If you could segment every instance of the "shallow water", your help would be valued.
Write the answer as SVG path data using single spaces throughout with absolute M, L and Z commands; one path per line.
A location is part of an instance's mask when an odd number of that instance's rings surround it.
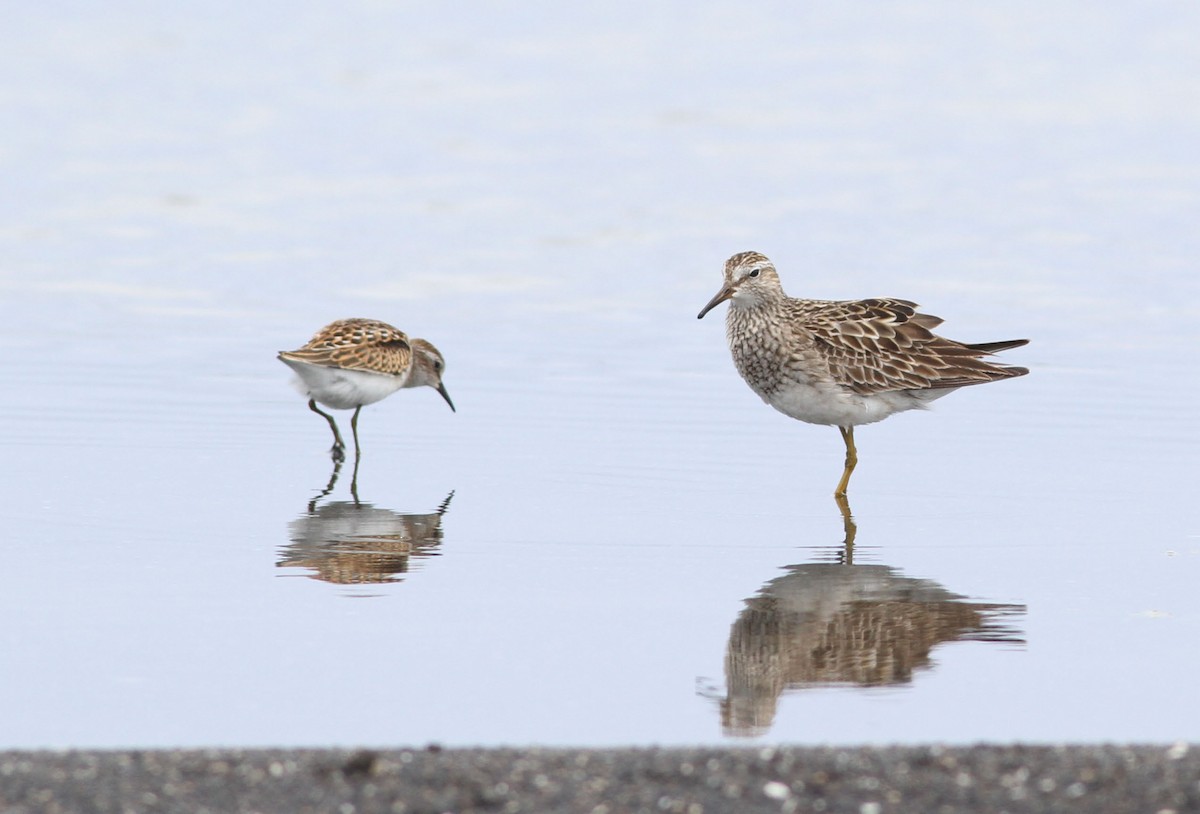
M 1200 20 L 1193 5 L 1013 4 L 996 11 L 919 4 L 871 13 L 774 5 L 618 5 L 588 12 L 532 3 L 520 14 L 484 9 L 467 22 L 446 11 L 354 5 L 164 7 L 120 2 L 99 10 L 40 5 L 13 15 L 0 56 L 11 82 L 0 107 L 0 284 L 4 380 L 0 446 L 7 455 L 0 583 L 2 747 L 395 744 L 627 744 L 722 742 L 1151 741 L 1200 738 L 1193 685 L 1200 662 L 1200 517 L 1196 505 L 1200 237 L 1200 61 L 1187 34 Z M 738 380 L 723 343 L 722 308 L 698 323 L 727 255 L 752 247 L 774 258 L 790 294 L 820 297 L 905 296 L 948 320 L 942 332 L 966 341 L 1032 338 L 1005 358 L 1034 372 L 860 430 L 849 526 L 830 495 L 842 467 L 839 434 L 775 415 Z M 404 391 L 362 412 L 363 459 L 333 471 L 326 424 L 306 409 L 275 357 L 333 318 L 380 317 L 442 349 L 456 414 L 432 390 Z

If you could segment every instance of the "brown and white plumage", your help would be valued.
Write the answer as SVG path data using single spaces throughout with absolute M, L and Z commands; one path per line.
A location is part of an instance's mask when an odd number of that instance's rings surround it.
M 1028 343 L 1026 339 L 967 345 L 932 333 L 942 319 L 918 312 L 916 304 L 907 300 L 880 298 L 852 301 L 806 300 L 786 296 L 771 260 L 756 252 L 742 252 L 726 261 L 723 286 L 697 317 L 701 317 L 722 301 L 730 300 L 726 321 L 728 341 L 737 370 L 754 392 L 778 411 L 804 422 L 839 426 L 847 447 L 846 466 L 836 494 L 843 495 L 857 460 L 852 427 L 877 421 L 904 410 L 918 408 L 961 387 L 1025 375 L 1027 368 L 995 364 L 987 356 Z
M 308 365 L 361 371 L 392 376 L 407 376 L 412 360 L 412 350 L 409 339 L 405 333 L 383 322 L 359 318 L 337 320 L 322 328 L 303 346 L 297 350 L 280 352 L 279 358 L 286 363 L 299 362 Z
M 334 418 L 318 408 L 317 403 L 336 409 L 355 409 L 351 422 L 357 453 L 358 449 L 357 420 L 362 406 L 376 402 L 403 388 L 426 386 L 434 387 L 454 411 L 454 406 L 441 380 L 445 365 L 442 355 L 432 344 L 422 339 L 410 339 L 401 331 L 382 321 L 355 318 L 335 321 L 321 329 L 302 347 L 293 351 L 281 351 L 277 357 L 294 370 L 298 389 L 310 398 L 309 408 L 326 418 L 334 435 L 333 457 L 339 460 L 344 456 L 344 446 Z

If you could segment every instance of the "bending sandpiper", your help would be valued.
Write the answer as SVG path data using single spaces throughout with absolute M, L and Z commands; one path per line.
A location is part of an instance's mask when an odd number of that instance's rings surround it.
M 850 301 L 829 301 L 791 298 L 784 293 L 776 269 L 769 259 L 758 252 L 741 252 L 725 262 L 723 286 L 698 315 L 699 319 L 724 300 L 731 301 L 726 316 L 727 337 L 734 363 L 749 387 L 772 407 L 790 417 L 809 423 L 838 426 L 846 447 L 845 469 L 834 495 L 843 499 L 858 459 L 853 434 L 854 426 L 880 421 L 898 412 L 926 407 L 927 403 L 964 386 L 1026 375 L 1028 368 L 995 364 L 984 357 L 1028 343 L 1024 339 L 966 345 L 931 333 L 943 320 L 917 311 L 915 302 L 885 298 Z
M 442 355 L 432 344 L 422 339 L 410 339 L 401 331 L 381 321 L 353 318 L 333 322 L 318 331 L 307 344 L 297 350 L 280 352 L 277 357 L 296 372 L 296 388 L 309 397 L 309 408 L 327 420 L 334 436 L 333 456 L 338 462 L 344 458 L 345 446 L 334 418 L 317 407 L 318 403 L 334 409 L 354 409 L 351 424 L 357 456 L 359 449 L 357 422 L 362 406 L 382 400 L 399 389 L 426 386 L 434 387 L 454 411 L 454 405 L 441 379 L 445 365 Z

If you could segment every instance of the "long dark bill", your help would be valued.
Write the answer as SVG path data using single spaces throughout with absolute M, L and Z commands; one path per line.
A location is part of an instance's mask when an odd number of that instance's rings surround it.
M 724 287 L 708 302 L 700 312 L 697 317 L 699 319 L 703 318 L 707 313 L 719 304 L 731 298 L 734 292 L 732 287 Z

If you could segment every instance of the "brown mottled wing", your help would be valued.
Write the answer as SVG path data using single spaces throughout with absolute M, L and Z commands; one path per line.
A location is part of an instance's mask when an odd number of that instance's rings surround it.
M 365 319 L 346 319 L 331 323 L 316 333 L 308 343 L 298 350 L 280 353 L 281 357 L 311 364 L 395 375 L 403 374 L 411 364 L 412 352 L 407 336 L 401 331 L 383 322 Z
M 805 327 L 813 333 L 816 347 L 826 359 L 831 375 L 838 381 L 862 395 L 899 390 L 930 390 L 954 388 L 1022 375 L 1028 369 L 994 364 L 983 358 L 995 351 L 1025 344 L 1025 340 L 967 345 L 935 335 L 931 330 L 942 323 L 941 318 L 917 312 L 915 303 L 905 300 L 880 298 L 857 301 L 826 303 Z

